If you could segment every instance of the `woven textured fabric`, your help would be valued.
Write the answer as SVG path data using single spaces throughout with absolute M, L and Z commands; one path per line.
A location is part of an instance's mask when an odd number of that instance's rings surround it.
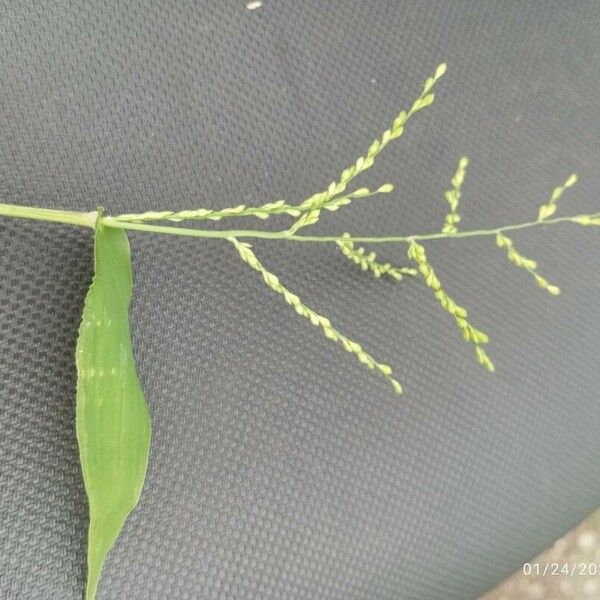
M 377 281 L 362 273 L 329 245 L 256 242 L 256 254 L 293 290 L 376 357 L 392 365 L 407 392 L 401 397 L 295 314 L 246 267 L 227 243 L 131 233 L 135 286 L 132 325 L 136 357 L 153 416 L 154 433 L 148 476 L 142 499 L 107 561 L 98 600 L 457 599 L 476 598 L 600 505 L 600 410 L 598 376 L 600 361 L 600 236 L 597 230 L 566 225 L 514 234 L 515 242 L 564 293 L 555 299 L 536 287 L 528 274 L 511 266 L 490 238 L 427 243 L 428 255 L 449 293 L 468 308 L 474 324 L 489 333 L 496 374 L 484 372 L 423 283 Z M 559 201 L 564 214 L 598 210 L 600 183 L 600 6 L 595 2 L 271 2 L 249 11 L 244 2 L 30 2 L 0 2 L 0 197 L 7 202 L 87 211 L 101 204 L 110 213 L 302 199 L 324 188 L 382 132 L 440 62 L 449 62 L 432 107 L 418 115 L 360 182 L 368 186 L 394 181 L 395 193 L 359 202 L 320 221 L 314 232 L 409 233 L 439 229 L 447 209 L 443 195 L 461 154 L 472 158 L 461 202 L 462 228 L 474 228 L 531 220 L 554 187 L 576 170 L 581 181 Z M 0 598 L 4 600 L 77 600 L 84 589 L 87 507 L 78 462 L 74 423 L 76 334 L 92 265 L 91 233 L 75 227 L 0 219 Z M 405 246 L 382 245 L 382 258 L 403 263 Z M 279 227 L 287 220 L 280 218 L 260 226 Z

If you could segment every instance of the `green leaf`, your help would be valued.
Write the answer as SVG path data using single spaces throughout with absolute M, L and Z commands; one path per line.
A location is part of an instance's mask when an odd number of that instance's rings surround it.
M 95 268 L 94 278 L 86 298 L 76 351 L 76 362 L 78 371 L 76 421 L 81 464 L 90 513 L 88 545 L 88 571 L 86 600 L 94 600 L 104 561 L 120 532 L 128 515 L 138 503 L 145 477 L 149 453 L 151 430 L 149 410 L 136 373 L 128 319 L 129 306 L 132 293 L 132 275 L 128 240 L 124 231 L 103 226 L 98 220 L 95 233 L 94 263 Z

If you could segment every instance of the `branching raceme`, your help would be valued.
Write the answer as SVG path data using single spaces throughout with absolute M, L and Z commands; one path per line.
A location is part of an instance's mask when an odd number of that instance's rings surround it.
M 88 548 L 88 573 L 87 600 L 93 600 L 103 563 L 127 516 L 137 502 L 144 480 L 149 448 L 150 426 L 146 403 L 137 378 L 132 351 L 122 351 L 131 345 L 127 315 L 132 284 L 130 258 L 126 230 L 224 240 L 232 244 L 242 260 L 260 275 L 265 284 L 298 313 L 368 368 L 384 377 L 398 394 L 403 390 L 389 366 L 376 359 L 360 345 L 333 327 L 330 320 L 312 309 L 262 264 L 248 240 L 259 239 L 306 243 L 330 243 L 335 245 L 347 259 L 377 278 L 385 277 L 398 281 L 419 275 L 445 312 L 452 316 L 464 340 L 474 345 L 476 360 L 489 371 L 494 371 L 494 365 L 484 349 L 489 337 L 470 323 L 467 311 L 448 295 L 428 258 L 424 243 L 442 240 L 493 237 L 510 262 L 529 273 L 540 287 L 555 296 L 561 290 L 538 273 L 536 262 L 520 254 L 508 234 L 531 228 L 567 224 L 600 227 L 600 212 L 560 217 L 554 217 L 558 200 L 578 180 L 574 174 L 552 192 L 548 201 L 540 206 L 537 220 L 480 230 L 459 230 L 459 204 L 469 162 L 465 156 L 461 158 L 445 196 L 449 209 L 440 231 L 422 234 L 371 237 L 354 234 L 308 235 L 298 232 L 318 222 L 324 211 L 334 212 L 358 200 L 394 191 L 391 183 L 384 183 L 374 190 L 363 187 L 347 190 L 354 179 L 374 165 L 377 157 L 391 141 L 402 136 L 410 118 L 434 102 L 433 88 L 447 69 L 443 63 L 425 82 L 421 93 L 408 110 L 400 112 L 386 131 L 370 145 L 365 154 L 360 157 L 324 190 L 297 204 L 279 200 L 256 206 L 239 205 L 223 209 L 197 208 L 181 211 L 160 210 L 106 217 L 101 210 L 85 213 L 0 204 L 0 216 L 25 218 L 92 227 L 95 231 L 95 279 L 88 293 L 78 341 L 77 430 L 83 473 L 90 505 L 91 521 Z M 288 228 L 278 231 L 251 229 L 208 230 L 169 225 L 174 222 L 235 219 L 241 217 L 267 218 L 281 214 L 294 219 Z M 401 243 L 406 245 L 408 257 L 415 266 L 397 266 L 378 261 L 376 253 L 363 247 L 359 243 Z M 119 495 L 102 484 L 107 480 L 119 482 Z M 111 352 L 97 353 L 99 338 Z
M 442 232 L 446 232 L 453 233 L 457 231 L 457 226 L 460 221 L 460 217 L 458 213 L 458 207 L 461 194 L 461 190 L 466 174 L 466 169 L 469 162 L 467 157 L 461 157 L 455 174 L 451 181 L 451 188 L 445 192 L 445 197 L 450 207 L 450 213 L 447 214 Z
M 382 263 L 377 261 L 377 256 L 375 252 L 367 252 L 364 247 L 356 247 L 349 234 L 347 233 L 343 234 L 343 241 L 337 241 L 336 243 L 343 254 L 350 260 L 356 264 L 364 271 L 370 271 L 376 279 L 385 275 L 397 281 L 401 281 L 405 275 L 415 276 L 419 273 L 416 269 L 409 267 L 397 267 L 393 266 L 389 263 Z
M 428 260 L 423 246 L 412 240 L 409 245 L 408 252 L 408 257 L 415 261 L 424 280 L 427 286 L 432 289 L 436 298 L 443 309 L 455 318 L 457 325 L 461 332 L 463 339 L 474 344 L 477 359 L 484 367 L 490 371 L 494 371 L 494 365 L 481 346 L 489 341 L 487 334 L 477 329 L 470 324 L 467 319 L 467 310 L 460 306 L 446 293 L 437 277 L 433 268 Z
M 313 325 L 320 327 L 327 338 L 339 343 L 347 351 L 355 355 L 358 361 L 370 369 L 375 369 L 389 381 L 396 392 L 402 393 L 401 384 L 392 377 L 392 370 L 390 366 L 379 363 L 363 350 L 360 344 L 349 339 L 334 328 L 326 317 L 321 316 L 303 303 L 297 295 L 291 292 L 281 284 L 278 277 L 268 271 L 260 262 L 256 256 L 250 244 L 238 241 L 235 237 L 228 240 L 234 245 L 243 261 L 261 274 L 266 285 L 285 299 L 286 303 L 292 307 L 298 314 L 310 320 Z

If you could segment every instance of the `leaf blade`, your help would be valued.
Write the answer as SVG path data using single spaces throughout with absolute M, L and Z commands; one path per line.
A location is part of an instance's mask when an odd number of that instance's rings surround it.
M 88 540 L 88 575 L 85 600 L 94 600 L 102 568 L 107 555 L 117 538 L 128 515 L 138 503 L 146 473 L 150 443 L 151 429 L 149 410 L 136 372 L 130 333 L 128 314 L 132 291 L 132 278 L 129 247 L 125 231 L 108 228 L 98 222 L 95 235 L 94 257 L 95 277 L 86 297 L 77 346 L 76 359 L 78 376 L 77 387 L 76 425 L 82 471 L 89 503 L 90 521 Z

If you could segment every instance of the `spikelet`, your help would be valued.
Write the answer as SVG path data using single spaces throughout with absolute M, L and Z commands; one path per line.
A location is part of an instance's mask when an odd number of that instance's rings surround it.
M 481 365 L 489 371 L 493 372 L 495 368 L 493 363 L 481 346 L 489 341 L 487 334 L 477 329 L 471 325 L 467 319 L 468 315 L 466 309 L 460 306 L 446 293 L 436 275 L 434 270 L 428 260 L 423 246 L 412 240 L 409 245 L 408 252 L 408 257 L 416 263 L 421 274 L 426 284 L 433 292 L 441 307 L 448 313 L 453 316 L 464 340 L 473 343 L 475 347 L 476 358 Z
M 600 226 L 600 213 L 593 215 L 584 215 L 573 217 L 573 221 L 581 225 L 588 226 Z
M 540 206 L 538 216 L 538 220 L 543 220 L 553 215 L 556 210 L 556 203 L 566 189 L 573 186 L 577 181 L 577 175 L 573 172 L 567 179 L 564 184 L 555 188 L 552 193 L 548 203 Z
M 341 241 L 337 241 L 336 243 L 341 252 L 350 260 L 360 267 L 364 271 L 370 271 L 376 279 L 385 275 L 400 282 L 406 275 L 414 276 L 419 273 L 416 269 L 408 267 L 397 267 L 393 266 L 389 263 L 381 263 L 376 260 L 377 256 L 375 252 L 367 253 L 366 249 L 362 247 L 355 247 L 355 246 L 348 233 L 344 233 L 343 237 L 348 239 Z
M 325 336 L 329 339 L 340 344 L 346 351 L 352 353 L 360 363 L 369 369 L 379 372 L 392 386 L 397 393 L 402 393 L 402 388 L 400 384 L 392 375 L 392 368 L 388 365 L 379 363 L 374 359 L 356 342 L 349 339 L 333 327 L 328 319 L 320 315 L 304 304 L 298 296 L 282 285 L 277 276 L 269 272 L 260 262 L 253 251 L 251 245 L 232 237 L 227 239 L 234 245 L 242 260 L 255 270 L 261 274 L 266 285 L 275 292 L 283 297 L 287 304 L 291 306 L 298 314 L 306 318 L 314 325 L 321 328 Z
M 461 157 L 459 161 L 457 169 L 451 181 L 451 188 L 445 192 L 445 197 L 450 207 L 450 212 L 446 215 L 445 222 L 441 231 L 445 233 L 456 233 L 458 229 L 457 225 L 460 221 L 460 216 L 458 213 L 458 207 L 461 194 L 461 189 L 466 175 L 466 171 L 469 161 L 467 157 Z
M 533 277 L 538 285 L 552 295 L 560 295 L 560 287 L 551 284 L 537 272 L 537 263 L 533 260 L 526 257 L 519 253 L 515 247 L 512 240 L 502 233 L 496 234 L 496 245 L 500 248 L 505 249 L 508 260 L 518 267 L 527 270 Z

